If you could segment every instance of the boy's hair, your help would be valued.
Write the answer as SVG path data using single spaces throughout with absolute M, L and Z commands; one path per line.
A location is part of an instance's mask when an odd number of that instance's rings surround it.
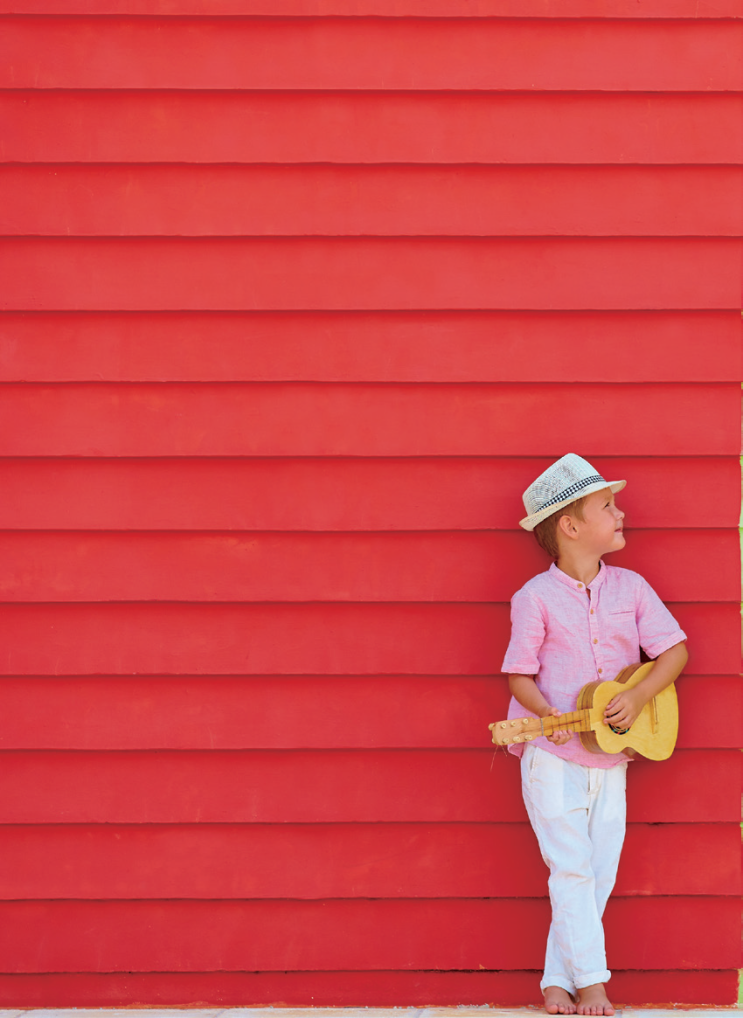
M 557 531 L 560 518 L 565 515 L 577 517 L 580 521 L 584 521 L 583 507 L 587 496 L 583 496 L 558 510 L 535 526 L 534 533 L 538 543 L 552 558 L 557 559 L 559 555 L 559 547 L 557 537 Z

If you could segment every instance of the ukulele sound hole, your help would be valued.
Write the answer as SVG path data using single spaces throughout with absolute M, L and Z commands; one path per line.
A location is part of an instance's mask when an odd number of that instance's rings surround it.
M 610 724 L 609 726 L 612 732 L 619 735 L 623 735 L 628 733 L 630 729 L 622 729 Z

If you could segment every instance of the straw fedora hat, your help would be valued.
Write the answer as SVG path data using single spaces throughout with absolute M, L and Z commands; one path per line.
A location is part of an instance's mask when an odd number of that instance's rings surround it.
M 523 493 L 523 501 L 527 516 L 520 521 L 520 526 L 530 532 L 543 520 L 561 508 L 580 498 L 608 487 L 616 494 L 626 486 L 626 480 L 606 481 L 584 458 L 569 452 L 547 468 Z

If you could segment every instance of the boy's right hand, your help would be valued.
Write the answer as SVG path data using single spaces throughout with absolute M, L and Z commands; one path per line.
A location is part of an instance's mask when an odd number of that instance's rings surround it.
M 545 736 L 552 744 L 557 746 L 566 744 L 572 737 L 572 733 L 568 730 L 561 731 L 557 729 L 550 735 Z M 563 714 L 558 708 L 552 707 L 545 713 L 541 716 L 545 717 L 550 716 L 555 717 L 559 717 Z

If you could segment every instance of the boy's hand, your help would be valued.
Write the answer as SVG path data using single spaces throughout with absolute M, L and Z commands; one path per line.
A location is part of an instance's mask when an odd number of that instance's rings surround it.
M 572 733 L 568 730 L 555 730 L 552 734 L 545 736 L 551 743 L 557 746 L 566 744 L 572 737 Z M 552 707 L 541 717 L 559 717 L 563 714 L 558 708 Z
M 639 686 L 625 690 L 618 694 L 607 704 L 604 714 L 604 724 L 609 725 L 621 731 L 627 731 L 637 718 L 647 702 L 647 698 L 640 691 Z

